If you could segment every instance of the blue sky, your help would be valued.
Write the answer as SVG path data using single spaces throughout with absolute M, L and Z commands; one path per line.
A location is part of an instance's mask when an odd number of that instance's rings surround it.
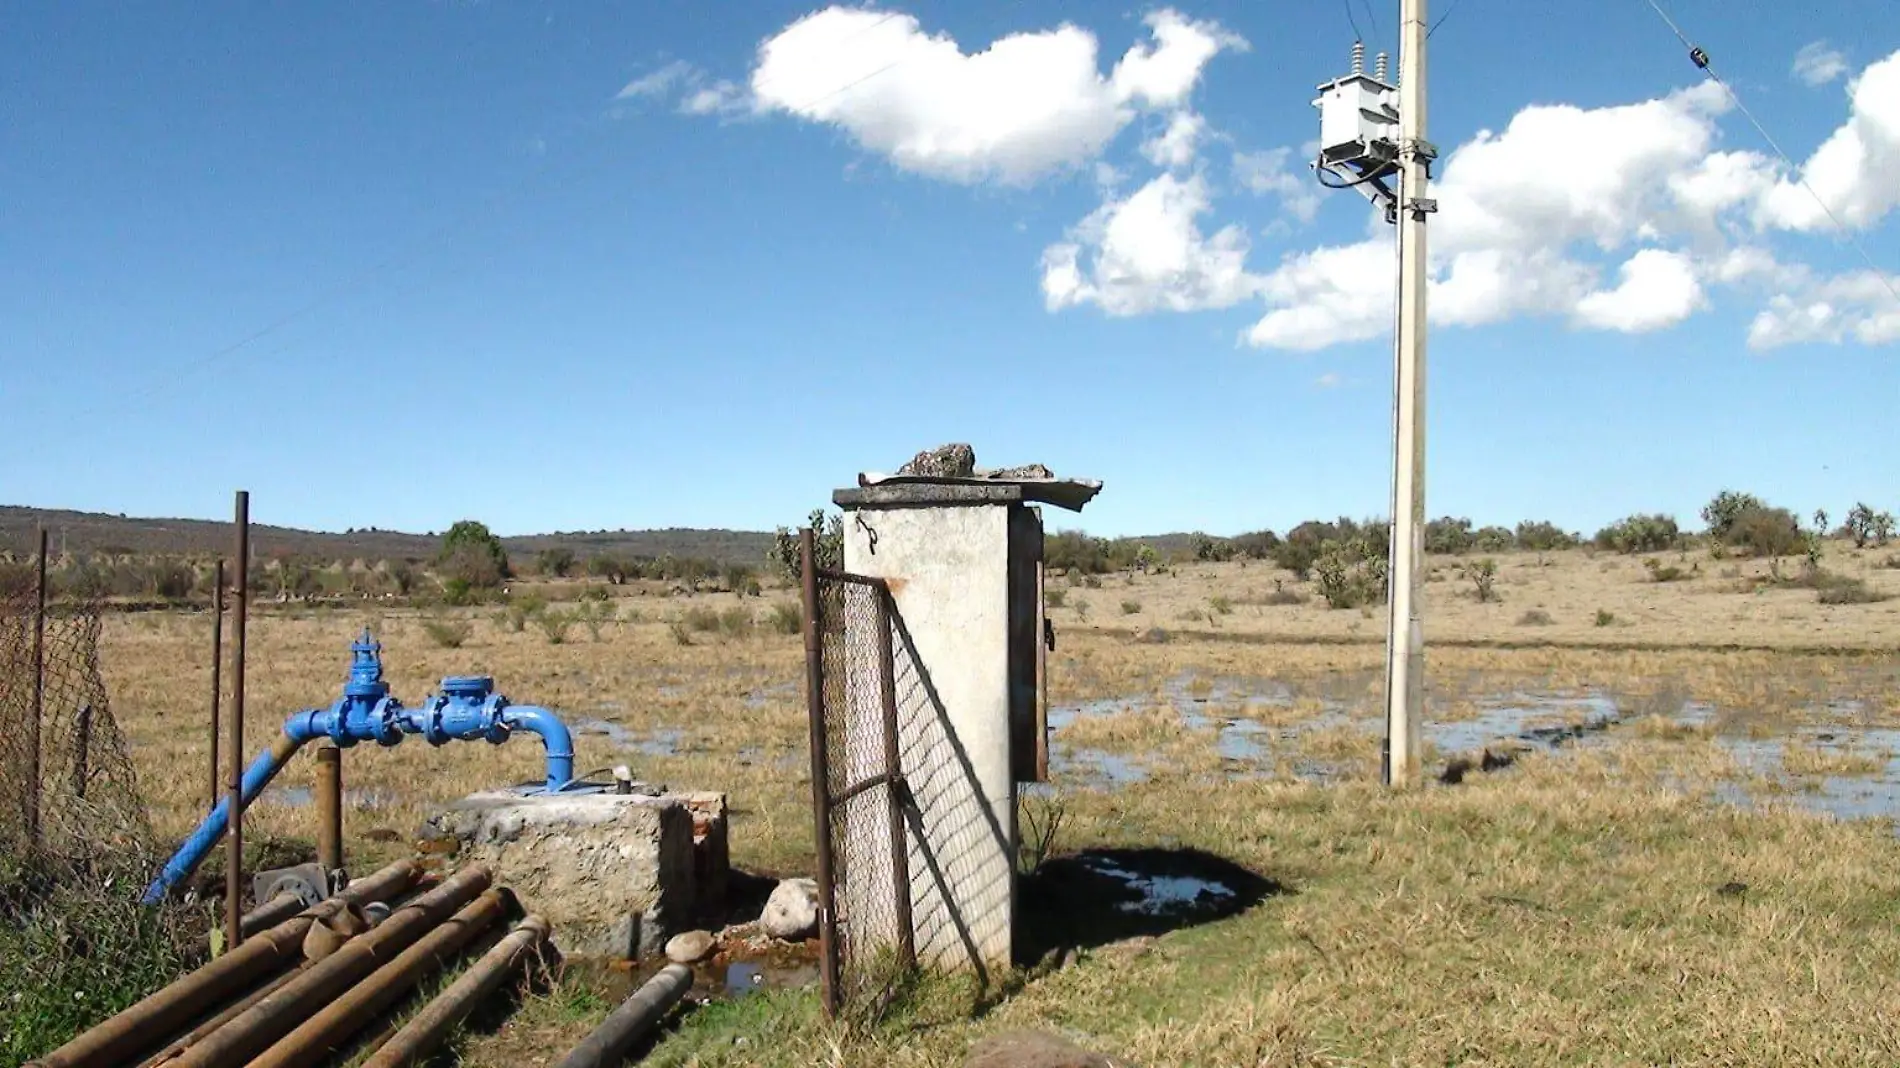
M 690 5 L 377 0 L 346 5 L 16 3 L 0 18 L 0 395 L 11 441 L 0 460 L 4 502 L 150 515 L 226 516 L 232 488 L 249 488 L 260 522 L 429 530 L 477 516 L 504 533 L 651 526 L 769 527 L 794 521 L 861 470 L 892 470 L 918 448 L 964 439 L 987 465 L 1036 461 L 1107 485 L 1077 524 L 1101 533 L 1282 528 L 1312 516 L 1383 514 L 1389 494 L 1390 234 L 1354 193 L 1320 193 L 1302 163 L 1317 133 L 1314 85 L 1344 72 L 1353 32 L 1342 3 L 1251 2 L 1139 8 L 1016 2 L 829 8 L 773 3 Z M 1888 290 L 1900 259 L 1900 9 L 1885 0 L 1752 5 L 1745 19 L 1715 0 L 1666 3 L 1885 274 L 1873 272 L 1641 0 L 1543 5 L 1437 0 L 1429 136 L 1441 148 L 1431 330 L 1429 511 L 1496 523 L 1543 517 L 1585 531 L 1637 509 L 1693 513 L 1725 485 L 1801 509 L 1897 504 L 1900 305 Z M 1393 48 L 1397 5 L 1354 3 L 1371 48 Z

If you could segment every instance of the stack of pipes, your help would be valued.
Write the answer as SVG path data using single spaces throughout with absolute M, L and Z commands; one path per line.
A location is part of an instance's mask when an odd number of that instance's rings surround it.
M 550 927 L 540 916 L 526 915 L 399 1031 L 360 1037 L 365 1029 L 429 978 L 451 967 L 465 950 L 518 911 L 512 895 L 485 867 L 471 866 L 438 881 L 425 876 L 419 864 L 405 859 L 350 884 L 338 894 L 307 908 L 292 910 L 293 898 L 279 897 L 256 908 L 243 922 L 256 933 L 231 950 L 84 1033 L 33 1064 L 39 1068 L 90 1068 L 121 1065 L 211 1068 L 316 1064 L 349 1047 L 372 1051 L 366 1065 L 385 1068 L 417 1063 L 441 1042 L 450 1029 L 541 949 Z

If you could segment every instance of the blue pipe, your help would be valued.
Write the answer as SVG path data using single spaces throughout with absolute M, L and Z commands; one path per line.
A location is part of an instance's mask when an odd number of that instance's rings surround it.
M 494 690 L 490 676 L 449 677 L 415 709 L 405 708 L 382 679 L 380 648 L 367 629 L 352 646 L 352 667 L 341 699 L 328 709 L 308 709 L 289 716 L 278 739 L 247 768 L 241 780 L 241 806 L 247 808 L 304 743 L 324 737 L 343 749 L 369 740 L 390 748 L 414 733 L 436 747 L 453 740 L 484 740 L 500 745 L 516 730 L 539 735 L 544 745 L 547 770 L 545 785 L 529 792 L 557 793 L 573 784 L 573 744 L 570 732 L 553 712 L 536 706 L 514 705 Z M 222 799 L 168 862 L 143 896 L 146 904 L 156 904 L 193 873 L 211 848 L 224 838 L 229 818 L 229 798 Z

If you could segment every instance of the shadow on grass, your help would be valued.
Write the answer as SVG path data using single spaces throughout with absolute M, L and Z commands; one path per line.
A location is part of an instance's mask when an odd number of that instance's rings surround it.
M 1020 880 L 1014 955 L 1020 965 L 1033 965 L 1054 952 L 1094 947 L 1142 936 L 1154 936 L 1239 914 L 1273 896 L 1293 892 L 1277 881 L 1203 850 L 1151 848 L 1121 849 L 1100 848 L 1050 859 Z

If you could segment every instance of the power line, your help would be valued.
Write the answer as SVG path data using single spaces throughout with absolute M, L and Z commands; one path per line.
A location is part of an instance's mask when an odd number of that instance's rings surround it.
M 1848 242 L 1894 299 L 1900 304 L 1900 290 L 1886 271 L 1878 265 L 1858 239 L 1808 181 L 1806 175 L 1750 110 L 1733 87 L 1718 74 L 1708 53 L 1693 42 L 1656 0 L 1645 0 L 1688 51 L 1691 62 L 1724 91 L 1731 101 L 1772 149 L 1831 222 L 1839 235 Z
M 1370 0 L 1361 0 L 1369 21 L 1372 27 L 1373 38 L 1376 42 L 1382 36 L 1377 16 L 1371 5 Z
M 1428 40 L 1459 6 L 1460 0 L 1451 0 L 1446 9 L 1431 25 L 1428 29 L 1427 36 Z
M 1356 18 L 1352 4 L 1352 0 L 1342 0 L 1344 8 L 1355 37 L 1355 41 L 1363 41 L 1364 37 Z

